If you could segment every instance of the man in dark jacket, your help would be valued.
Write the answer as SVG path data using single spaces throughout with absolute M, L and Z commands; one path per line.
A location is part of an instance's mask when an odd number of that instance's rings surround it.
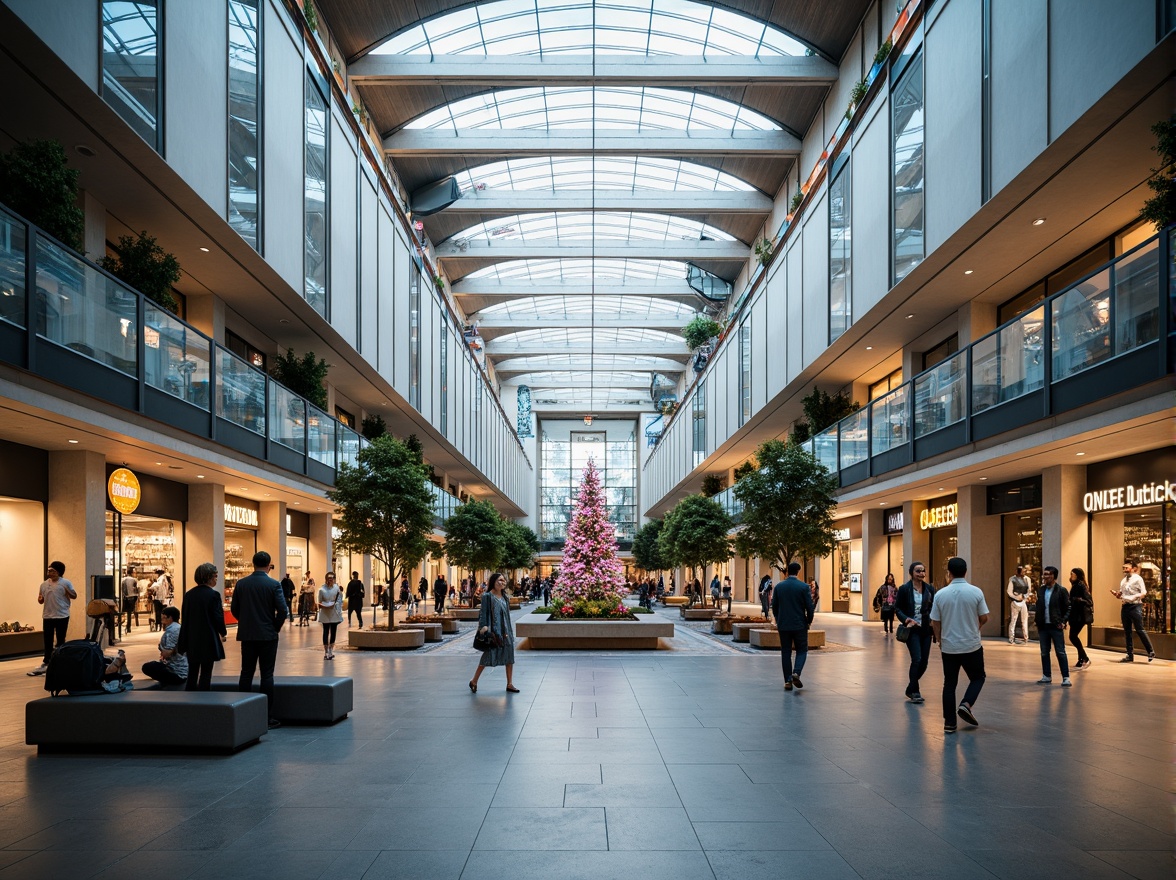
M 214 663 L 225 658 L 223 642 L 227 635 L 223 611 L 223 598 L 215 588 L 219 573 L 213 563 L 203 563 L 196 568 L 194 575 L 196 585 L 184 593 L 179 634 L 175 652 L 187 656 L 188 672 L 185 691 L 209 691 Z
M 790 562 L 787 570 L 788 576 L 776 585 L 772 597 L 772 610 L 780 637 L 782 670 L 785 682 L 785 690 L 799 689 L 803 688 L 800 676 L 807 657 L 808 647 L 808 630 L 813 620 L 814 608 L 810 587 L 797 577 L 801 569 L 800 563 Z M 792 658 L 793 645 L 796 651 L 795 667 Z
M 296 587 L 288 572 L 284 576 L 280 583 L 285 601 L 289 610 L 288 619 L 293 623 L 293 600 Z
M 910 579 L 898 589 L 895 602 L 895 613 L 902 626 L 908 628 L 906 645 L 910 656 L 908 679 L 905 695 L 912 703 L 924 703 L 920 691 L 920 681 L 927 668 L 930 650 L 934 637 L 930 614 L 933 606 L 934 591 L 926 582 L 926 568 L 924 563 L 915 561 L 908 568 Z
M 1043 674 L 1038 684 L 1048 684 L 1052 682 L 1050 651 L 1052 647 L 1056 653 L 1064 687 L 1071 686 L 1068 661 L 1065 649 L 1064 631 L 1069 620 L 1071 605 L 1068 591 L 1057 582 L 1058 568 L 1047 565 L 1042 571 L 1042 577 L 1035 605 L 1035 624 L 1038 632 Z
M 239 681 L 239 692 L 251 692 L 254 672 L 260 662 L 260 689 L 267 695 L 270 713 L 269 728 L 280 727 L 280 722 L 273 717 L 274 693 L 274 673 L 278 644 L 278 633 L 287 619 L 288 611 L 279 582 L 267 574 L 273 568 L 270 555 L 262 550 L 253 555 L 254 572 L 238 581 L 232 597 L 231 612 L 238 621 L 237 640 L 241 643 L 242 669 Z
M 435 580 L 433 586 L 434 609 L 435 613 L 440 614 L 444 611 L 444 604 L 448 589 L 444 574 L 439 574 Z

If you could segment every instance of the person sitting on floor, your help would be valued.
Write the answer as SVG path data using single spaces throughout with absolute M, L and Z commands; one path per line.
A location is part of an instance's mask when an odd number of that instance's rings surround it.
M 142 668 L 143 673 L 165 687 L 172 686 L 181 686 L 185 684 L 188 676 L 188 663 L 186 655 L 178 652 L 177 645 L 180 629 L 180 611 L 173 606 L 167 606 L 161 612 L 161 620 L 163 624 L 162 636 L 159 642 L 159 660 L 146 662 Z

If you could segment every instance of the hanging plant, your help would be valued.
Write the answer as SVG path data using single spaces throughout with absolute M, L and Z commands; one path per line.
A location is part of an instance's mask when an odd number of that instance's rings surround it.
M 171 290 L 181 277 L 181 266 L 173 255 L 166 252 L 157 244 L 156 239 L 143 231 L 135 236 L 121 236 L 116 247 L 117 256 L 104 256 L 98 262 L 103 268 L 168 311 L 175 312 L 178 304 Z
M 704 345 L 711 339 L 717 336 L 722 328 L 716 321 L 703 315 L 696 315 L 682 330 L 682 334 L 689 349 L 695 351 Z

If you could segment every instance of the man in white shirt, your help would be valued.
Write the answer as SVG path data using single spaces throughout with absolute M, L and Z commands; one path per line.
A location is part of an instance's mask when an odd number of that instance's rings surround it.
M 1146 586 L 1138 572 L 1139 568 L 1135 560 L 1129 559 L 1124 562 L 1123 569 L 1124 574 L 1119 591 L 1111 590 L 1111 594 L 1122 600 L 1121 621 L 1125 633 L 1126 655 L 1120 662 L 1125 663 L 1134 662 L 1133 628 L 1138 633 L 1147 651 L 1149 663 L 1154 660 L 1155 655 L 1152 644 L 1143 626 L 1142 611 L 1142 602 L 1147 593 Z
M 1031 582 L 1025 574 L 1023 565 L 1018 565 L 1015 573 L 1009 580 L 1005 590 L 1011 601 L 1008 628 L 1008 644 L 1015 644 L 1016 624 L 1019 619 L 1026 644 L 1028 640 L 1028 615 L 1026 598 L 1031 590 Z
M 59 561 L 54 561 L 49 564 L 46 574 L 46 579 L 39 588 L 38 601 L 43 607 L 43 639 L 44 651 L 42 664 L 36 669 L 26 674 L 31 676 L 42 675 L 47 671 L 49 661 L 56 647 L 61 647 L 65 641 L 70 615 L 71 600 L 77 600 L 77 594 L 71 582 L 64 578 L 65 564 Z
M 972 710 L 984 683 L 985 676 L 980 628 L 988 621 L 989 611 L 981 590 L 966 581 L 967 565 L 963 558 L 951 557 L 946 564 L 951 580 L 936 593 L 931 611 L 931 624 L 936 639 L 940 645 L 944 670 L 943 705 L 945 734 L 953 734 L 957 731 L 956 715 L 972 725 L 978 724 Z M 963 669 L 969 682 L 962 702 L 956 708 L 955 701 L 959 673 Z

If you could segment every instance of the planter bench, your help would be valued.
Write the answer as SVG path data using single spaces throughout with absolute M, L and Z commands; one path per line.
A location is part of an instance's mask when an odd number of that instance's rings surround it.
M 716 617 L 712 618 L 712 632 L 716 634 L 727 635 L 732 634 L 732 626 L 733 622 L 731 618 L 725 617 Z
M 553 621 L 547 620 L 531 621 L 524 618 L 515 625 L 516 637 L 527 639 L 527 647 L 531 649 L 588 650 L 654 650 L 659 648 L 659 638 L 673 638 L 675 624 L 661 620 L 587 620 Z
M 774 628 L 763 628 L 761 624 L 759 629 L 750 629 L 749 634 L 749 642 L 754 648 L 781 650 L 779 632 Z M 825 647 L 825 631 L 809 630 L 808 635 L 808 647 L 811 649 Z
M 12 657 L 26 655 L 40 655 L 43 651 L 43 633 L 39 631 L 23 632 L 13 633 L 0 633 L 0 657 Z
M 461 621 L 476 621 L 479 619 L 480 609 L 474 608 L 476 609 L 455 609 L 453 613 L 456 620 Z
M 366 650 L 410 650 L 423 646 L 425 642 L 425 633 L 421 628 L 388 631 L 384 630 L 375 631 L 369 630 L 348 630 L 348 643 L 350 647 Z
M 443 631 L 441 622 L 434 623 L 417 623 L 405 624 L 398 626 L 396 631 L 401 631 L 420 630 L 424 632 L 424 638 L 425 642 L 439 642 L 443 641 Z
M 435 621 L 441 625 L 443 634 L 457 634 L 459 631 L 458 619 L 454 617 L 442 617 Z
M 38 752 L 67 751 L 115 751 L 119 753 L 159 751 L 182 752 L 197 750 L 234 751 L 259 740 L 268 730 L 268 700 L 263 694 L 139 690 L 115 694 L 68 697 L 48 697 L 27 703 L 25 715 L 26 744 L 38 746 Z
M 661 600 L 665 606 L 682 606 L 688 604 L 690 598 L 683 596 L 675 596 L 664 596 Z
M 746 643 L 750 640 L 748 634 L 751 629 L 765 626 L 761 624 L 747 622 L 733 622 L 731 628 L 734 642 Z
M 680 607 L 679 609 L 682 620 L 712 620 L 718 610 L 714 608 L 694 608 Z

